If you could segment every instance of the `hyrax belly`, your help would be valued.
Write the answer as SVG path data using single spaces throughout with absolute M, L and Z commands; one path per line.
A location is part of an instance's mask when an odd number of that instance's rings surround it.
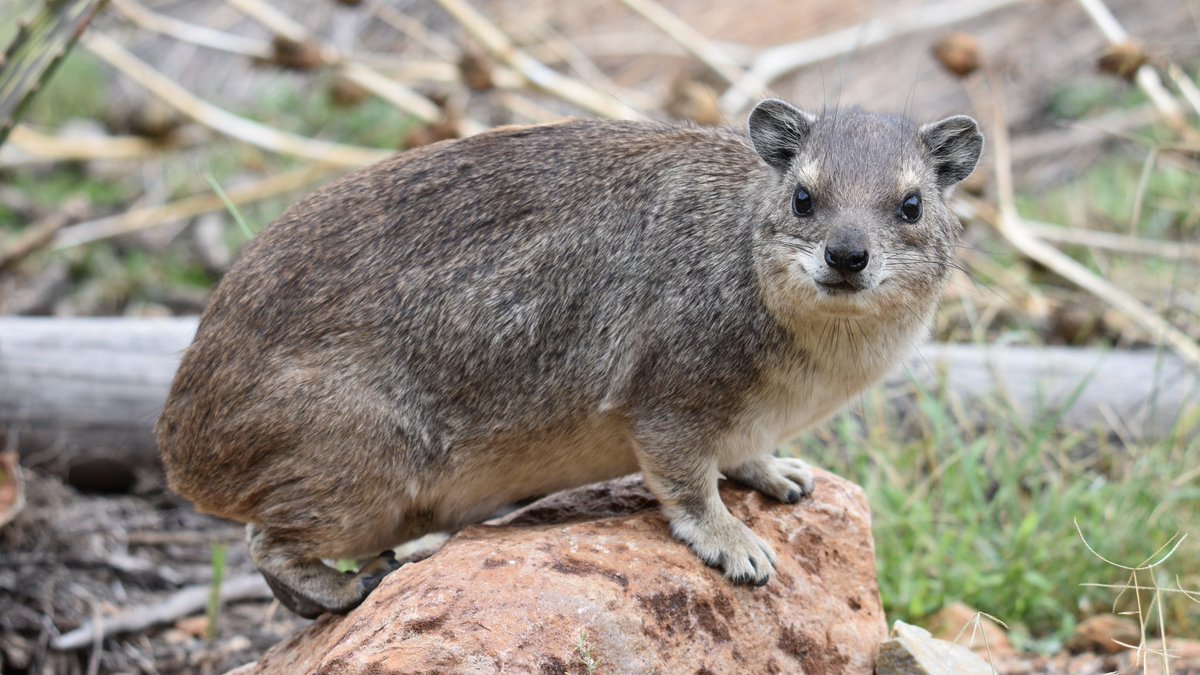
M 455 470 L 455 478 L 433 488 L 433 507 L 441 527 L 450 531 L 490 516 L 503 507 L 528 498 L 545 495 L 564 489 L 623 476 L 639 470 L 627 426 L 622 421 L 607 417 L 595 417 L 573 427 L 547 431 L 543 437 L 518 439 L 499 437 L 463 448 L 461 465 Z

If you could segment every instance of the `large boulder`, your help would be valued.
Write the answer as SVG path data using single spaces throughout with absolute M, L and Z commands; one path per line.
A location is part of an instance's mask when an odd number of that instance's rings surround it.
M 878 592 L 868 504 L 860 487 L 820 470 L 815 495 L 795 505 L 780 504 L 746 488 L 724 483 L 720 493 L 731 510 L 779 553 L 778 573 L 763 588 L 733 587 L 669 535 L 666 523 L 640 478 L 632 477 L 552 495 L 493 523 L 466 528 L 429 559 L 405 566 L 388 576 L 361 606 L 346 616 L 326 616 L 279 644 L 243 672 L 274 673 L 589 673 L 871 673 L 887 629 Z

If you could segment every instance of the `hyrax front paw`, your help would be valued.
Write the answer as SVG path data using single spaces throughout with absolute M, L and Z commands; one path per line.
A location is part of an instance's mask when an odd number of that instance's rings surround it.
M 689 546 L 696 555 L 707 564 L 723 571 L 729 581 L 736 584 L 748 584 L 759 586 L 766 584 L 775 568 L 776 556 L 773 550 L 743 523 L 727 512 L 721 515 L 701 519 L 688 516 L 679 517 L 672 521 L 671 528 L 674 535 Z
M 804 496 L 811 494 L 814 489 L 814 474 L 811 466 L 799 458 L 778 458 L 771 455 L 757 458 L 724 472 L 730 480 L 748 486 L 782 502 L 789 503 L 796 503 Z

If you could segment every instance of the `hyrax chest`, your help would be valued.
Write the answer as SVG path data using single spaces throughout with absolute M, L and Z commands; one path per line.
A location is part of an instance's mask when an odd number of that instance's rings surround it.
M 721 466 L 728 467 L 769 452 L 842 409 L 851 399 L 895 369 L 927 330 L 925 322 L 913 320 L 911 316 L 903 320 L 876 317 L 849 319 L 816 319 L 811 322 L 812 330 L 797 332 L 794 353 L 766 365 L 757 385 L 746 398 L 741 412 L 721 443 Z

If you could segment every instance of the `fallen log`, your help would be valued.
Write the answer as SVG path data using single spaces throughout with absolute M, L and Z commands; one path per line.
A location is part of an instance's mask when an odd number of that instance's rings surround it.
M 158 459 L 151 429 L 167 393 L 180 356 L 195 332 L 196 319 L 125 319 L 0 317 L 0 428 L 26 461 L 67 467 L 71 462 L 100 458 L 135 466 L 153 465 Z M 967 402 L 1000 398 L 1026 419 L 1063 407 L 1060 423 L 1072 428 L 1106 427 L 1130 438 L 1158 438 L 1176 431 L 1176 420 L 1200 410 L 1200 376 L 1166 352 L 999 346 L 928 343 L 890 378 L 887 386 L 942 392 Z M 985 414 L 986 406 L 972 406 Z
M 196 320 L 73 319 L 0 317 L 0 428 L 6 431 L 8 443 L 17 445 L 24 461 L 66 470 L 72 461 L 102 458 L 133 466 L 153 466 L 158 456 L 151 429 L 161 409 L 182 352 L 194 335 Z

